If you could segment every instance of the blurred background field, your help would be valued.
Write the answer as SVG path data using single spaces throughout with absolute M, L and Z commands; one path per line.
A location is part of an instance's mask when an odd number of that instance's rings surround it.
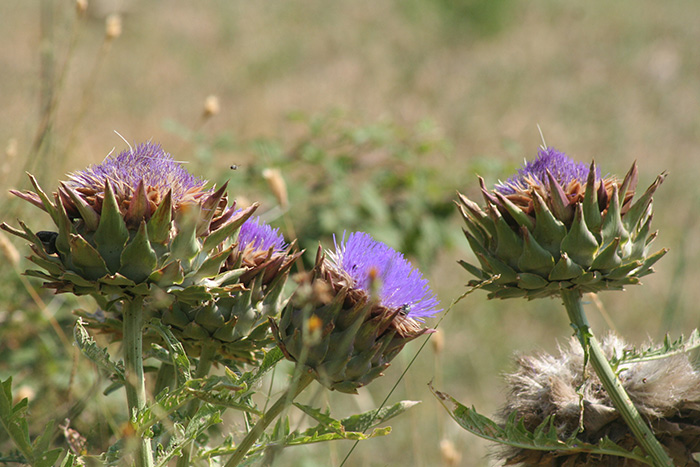
M 108 153 L 127 148 L 115 130 L 131 143 L 155 140 L 192 172 L 219 183 L 230 179 L 231 194 L 242 202 L 261 201 L 266 218 L 312 251 L 319 240 L 329 246 L 331 233 L 363 229 L 412 257 L 430 279 L 445 308 L 464 291 L 468 276 L 455 260 L 471 258 L 452 199 L 458 189 L 474 199 L 478 196 L 477 173 L 491 184 L 512 174 L 541 144 L 538 124 L 547 143 L 583 162 L 594 158 L 604 173 L 624 174 L 635 159 L 640 165 L 640 188 L 645 188 L 662 170 L 670 173 L 655 197 L 657 246 L 672 249 L 642 285 L 590 299 L 588 307 L 593 329 L 601 335 L 611 326 L 634 343 L 689 332 L 700 323 L 700 233 L 700 3 L 690 0 L 672 2 L 591 0 L 587 2 L 498 0 L 366 0 L 259 2 L 232 1 L 94 2 L 81 20 L 69 0 L 3 0 L 0 11 L 0 214 L 11 225 L 21 216 L 35 231 L 50 227 L 50 218 L 10 198 L 8 188 L 29 188 L 24 171 L 32 171 L 46 189 L 54 189 L 64 174 L 101 161 Z M 502 373 L 510 370 L 513 352 L 552 351 L 572 333 L 559 302 L 489 301 L 478 291 L 460 302 L 440 323 L 441 346 L 427 345 L 391 398 L 424 401 L 393 423 L 393 434 L 361 443 L 345 465 L 490 465 L 488 444 L 456 427 L 427 389 L 428 381 L 484 414 L 495 414 L 504 399 Z M 92 308 L 91 301 L 52 296 L 17 274 L 29 265 L 23 258 L 13 264 L 11 250 L 0 272 L 0 379 L 13 375 L 15 388 L 29 398 L 33 421 L 40 427 L 53 417 L 80 413 L 84 427 L 100 419 L 100 433 L 85 433 L 97 453 L 106 448 L 120 421 L 109 418 L 113 398 L 94 399 L 105 388 L 91 364 L 79 358 L 70 343 L 74 308 Z M 420 346 L 416 341 L 394 361 L 386 375 L 357 397 L 335 394 L 323 396 L 336 415 L 377 407 Z M 305 466 L 338 465 L 350 448 L 348 441 L 287 450 L 277 464 Z M 289 207 L 282 206 L 268 187 L 264 169 L 279 169 L 289 189 Z M 121 13 L 121 34 L 105 40 L 105 21 L 110 11 Z M 204 118 L 205 98 L 218 96 L 219 112 Z M 440 440 L 453 442 L 456 462 L 449 464 Z M 0 430 L 0 452 L 8 449 L 5 433 Z M 27 247 L 12 239 L 12 245 L 24 257 Z

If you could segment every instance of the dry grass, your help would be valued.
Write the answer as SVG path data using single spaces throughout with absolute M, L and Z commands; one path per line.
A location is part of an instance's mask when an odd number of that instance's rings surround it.
M 624 173 L 635 158 L 640 164 L 641 184 L 649 184 L 657 173 L 667 169 L 671 174 L 657 194 L 655 226 L 662 230 L 656 244 L 673 248 L 642 287 L 600 297 L 616 328 L 632 341 L 689 331 L 698 325 L 700 208 L 697 174 L 700 169 L 700 89 L 696 75 L 700 67 L 700 5 L 696 1 L 656 2 L 645 0 L 570 2 L 511 2 L 504 28 L 495 35 L 480 37 L 458 20 L 445 23 L 435 2 L 365 0 L 268 2 L 171 0 L 167 2 L 131 2 L 124 16 L 122 36 L 114 41 L 95 78 L 93 96 L 84 119 L 78 120 L 86 82 L 101 50 L 105 26 L 101 18 L 88 18 L 81 27 L 56 119 L 50 171 L 41 171 L 41 181 L 51 188 L 60 174 L 101 160 L 112 148 L 124 146 L 113 130 L 136 142 L 151 139 L 161 142 L 178 159 L 191 160 L 193 146 L 163 129 L 166 118 L 197 127 L 207 95 L 219 96 L 221 111 L 202 128 L 206 135 L 229 133 L 239 140 L 270 134 L 294 135 L 295 127 L 284 118 L 291 111 L 317 112 L 340 107 L 368 122 L 385 116 L 410 125 L 426 117 L 435 119 L 455 148 L 443 171 L 464 171 L 462 189 L 472 196 L 476 193 L 475 174 L 461 167 L 480 167 L 489 178 L 505 177 L 541 143 L 536 124 L 541 125 L 548 143 L 581 160 L 597 159 L 605 172 Z M 437 358 L 426 348 L 395 397 L 424 400 L 421 407 L 394 423 L 393 435 L 361 444 L 346 465 L 439 465 L 441 437 L 452 438 L 465 466 L 487 465 L 485 443 L 461 431 L 443 412 L 425 387 L 430 378 L 440 378 L 438 387 L 485 413 L 494 413 L 503 400 L 501 376 L 514 350 L 551 349 L 570 334 L 564 313 L 555 301 L 489 303 L 478 292 L 465 300 L 444 320 L 445 350 Z M 38 2 L 5 0 L 0 17 L 0 147 L 16 138 L 18 155 L 0 182 L 1 189 L 24 184 L 22 168 L 30 150 L 38 122 L 39 50 Z M 470 255 L 465 242 L 460 251 L 445 252 L 430 275 L 445 304 L 461 293 L 466 276 L 453 260 Z M 376 405 L 418 346 L 414 344 L 398 359 L 382 382 L 360 398 L 332 395 L 328 399 L 339 412 Z M 337 444 L 290 450 L 283 459 L 296 465 L 336 465 L 350 446 Z M 69 43 L 73 12 L 64 2 L 54 1 L 54 44 L 59 66 Z M 247 162 L 251 154 L 220 152 L 213 163 L 218 169 Z M 599 313 L 589 306 L 593 328 L 602 334 L 607 326 Z M 67 136 L 75 126 L 76 138 L 67 149 Z

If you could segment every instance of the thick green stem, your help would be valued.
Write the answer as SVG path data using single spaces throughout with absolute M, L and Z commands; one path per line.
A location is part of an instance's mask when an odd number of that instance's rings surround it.
M 630 429 L 640 445 L 652 458 L 655 466 L 662 467 L 673 467 L 673 462 L 653 434 L 651 430 L 630 399 L 617 376 L 612 369 L 599 343 L 591 331 L 581 301 L 582 297 L 580 291 L 563 290 L 561 295 L 571 323 L 584 350 L 589 356 L 591 364 L 602 383 L 614 406 Z
M 217 348 L 214 343 L 211 343 L 202 347 L 194 378 L 203 378 L 207 376 L 211 368 L 216 352 Z M 189 467 L 190 465 L 193 441 L 183 447 L 183 452 L 177 462 L 177 467 Z M 199 400 L 195 399 L 190 402 L 187 408 L 187 415 L 190 420 L 194 417 L 199 409 L 201 404 Z
M 139 411 L 145 408 L 146 404 L 145 378 L 143 368 L 143 355 L 142 351 L 143 343 L 143 312 L 142 308 L 143 300 L 140 296 L 131 300 L 125 300 L 123 310 L 123 339 L 125 351 L 125 361 L 126 391 L 130 420 L 135 411 Z M 139 445 L 135 463 L 136 467 L 153 467 L 153 459 L 150 440 L 142 437 L 139 441 Z
M 266 411 L 237 447 L 233 455 L 225 465 L 225 467 L 234 467 L 240 464 L 248 452 L 270 424 L 273 420 L 279 416 L 282 412 L 314 379 L 313 375 L 303 370 L 296 384 L 292 380 L 292 383 L 285 393 Z

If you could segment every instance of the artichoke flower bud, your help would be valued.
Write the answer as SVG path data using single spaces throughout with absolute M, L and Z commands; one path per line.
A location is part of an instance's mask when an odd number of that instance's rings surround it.
M 319 248 L 314 269 L 299 279 L 300 286 L 282 312 L 279 322 L 271 321 L 274 337 L 287 358 L 304 365 L 325 387 L 347 393 L 356 393 L 358 388 L 367 384 L 382 374 L 406 343 L 434 330 L 421 326 L 422 319 L 437 314 L 439 303 L 420 273 L 402 255 L 364 233 L 353 233 L 332 251 L 325 252 Z
M 569 440 L 574 433 L 580 441 L 596 445 L 606 438 L 630 452 L 637 444 L 635 437 L 614 406 L 596 374 L 585 370 L 584 353 L 576 338 L 571 338 L 569 345 L 559 348 L 560 355 L 543 354 L 534 356 L 526 355 L 516 357 L 516 370 L 506 376 L 509 397 L 500 417 L 504 422 L 514 412 L 528 430 L 533 431 L 549 416 L 554 416 L 554 427 L 560 440 Z M 618 369 L 621 383 L 644 419 L 648 421 L 654 434 L 678 466 L 698 465 L 692 456 L 700 452 L 700 374 L 689 360 L 688 353 L 675 353 L 660 359 L 641 359 L 624 363 L 624 357 Z M 555 465 L 577 466 L 608 465 L 641 466 L 648 464 L 629 459 L 577 451 L 539 451 L 527 449 L 507 448 L 499 452 L 504 465 L 550 466 Z M 622 358 L 632 349 L 617 336 L 610 334 L 603 339 L 602 346 L 607 357 Z
M 302 252 L 293 252 L 295 245 L 286 243 L 280 232 L 254 218 L 243 223 L 237 237 L 221 267 L 220 274 L 225 280 L 218 285 L 225 293 L 214 292 L 212 300 L 177 301 L 162 312 L 163 323 L 170 325 L 174 334 L 183 344 L 190 355 L 198 355 L 203 345 L 215 344 L 218 349 L 217 360 L 234 367 L 238 361 L 252 362 L 261 349 L 275 342 L 269 332 L 268 317 L 277 316 L 286 302 L 283 291 L 291 268 Z M 231 287 L 236 287 L 236 293 L 231 293 Z
M 635 162 L 621 183 L 616 177 L 602 177 L 593 162 L 588 168 L 550 147 L 539 151 L 538 158 L 528 163 L 513 177 L 489 190 L 480 177 L 481 190 L 485 203 L 483 208 L 460 193 L 458 204 L 466 225 L 465 235 L 478 261 L 479 267 L 460 260 L 461 265 L 478 279 L 469 281 L 470 286 L 482 285 L 490 293 L 488 298 L 505 298 L 524 297 L 531 299 L 555 295 L 564 289 L 576 289 L 582 292 L 597 292 L 603 290 L 621 290 L 625 285 L 639 283 L 641 277 L 653 272 L 652 265 L 666 253 L 666 248 L 652 253 L 650 244 L 657 234 L 650 230 L 652 215 L 652 196 L 665 177 L 663 172 L 638 199 L 634 200 L 638 174 Z
M 44 286 L 55 289 L 57 293 L 71 292 L 77 295 L 92 295 L 103 308 L 107 309 L 124 297 L 142 296 L 149 298 L 172 296 L 182 300 L 212 298 L 211 290 L 223 291 L 220 270 L 233 248 L 225 243 L 253 213 L 257 205 L 237 212 L 234 205 L 227 208 L 226 185 L 216 190 L 204 188 L 207 182 L 191 175 L 156 143 L 144 143 L 70 176 L 50 198 L 29 174 L 35 192 L 10 192 L 48 212 L 56 226 L 56 232 L 33 232 L 20 220 L 22 231 L 3 224 L 2 228 L 29 241 L 33 252 L 29 259 L 41 268 L 26 273 L 44 280 Z M 202 287 L 205 280 L 209 287 Z

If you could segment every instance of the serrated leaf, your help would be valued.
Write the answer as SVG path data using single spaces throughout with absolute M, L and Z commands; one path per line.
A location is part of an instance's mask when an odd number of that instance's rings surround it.
M 230 378 L 226 376 L 212 376 L 204 379 L 194 379 L 187 382 L 184 386 L 184 390 L 201 400 L 210 404 L 218 406 L 225 407 L 261 415 L 262 413 L 241 399 L 248 397 L 248 386 L 244 385 L 233 385 L 229 384 Z
M 1 383 L 2 387 L 0 391 L 0 422 L 10 436 L 15 445 L 27 460 L 33 459 L 33 451 L 30 443 L 27 422 L 25 418 L 26 413 L 27 399 L 23 399 L 13 407 L 12 402 L 12 393 L 11 389 L 12 381 L 11 377 Z
M 345 432 L 345 428 L 340 421 L 331 417 L 329 413 L 323 412 L 320 409 L 298 403 L 292 403 L 298 408 L 317 421 L 322 425 L 309 429 L 303 433 L 324 433 L 331 432 L 341 434 Z M 322 429 L 318 429 L 320 426 Z
M 172 458 L 180 453 L 183 446 L 188 443 L 195 441 L 201 435 L 210 427 L 223 421 L 220 416 L 221 409 L 205 403 L 190 420 L 184 431 L 178 430 L 177 434 L 171 438 L 170 442 L 167 447 L 156 460 L 155 467 L 165 467 Z
M 665 335 L 663 344 L 660 346 L 656 345 L 642 349 L 631 348 L 622 350 L 622 355 L 613 355 L 610 359 L 611 364 L 615 369 L 621 365 L 625 365 L 661 359 L 675 355 L 688 352 L 695 349 L 700 348 L 700 332 L 695 328 L 687 338 L 681 335 L 678 339 L 671 341 L 668 335 Z
M 160 319 L 153 319 L 148 322 L 146 326 L 154 330 L 160 334 L 167 346 L 170 353 L 171 361 L 176 370 L 177 384 L 179 386 L 191 379 L 190 363 L 182 345 L 173 334 L 167 326 L 162 323 Z
M 501 425 L 480 414 L 473 408 L 466 407 L 447 394 L 436 390 L 429 384 L 430 389 L 450 415 L 462 428 L 484 439 L 520 449 L 548 451 L 556 451 L 562 454 L 585 453 L 623 457 L 636 460 L 649 465 L 653 465 L 651 458 L 645 455 L 638 446 L 633 451 L 629 451 L 617 445 L 607 438 L 603 438 L 597 445 L 583 442 L 574 437 L 564 440 L 558 438 L 553 417 L 546 417 L 541 424 L 532 431 L 527 430 L 522 421 L 515 412 L 511 414 L 505 424 Z
M 101 349 L 95 342 L 82 324 L 82 318 L 78 318 L 74 327 L 74 337 L 79 348 L 83 354 L 101 368 L 111 375 L 114 375 L 120 383 L 124 383 L 125 379 L 124 368 L 122 362 L 116 363 L 112 361 L 109 354 L 106 349 Z
M 373 410 L 345 418 L 341 420 L 342 425 L 345 427 L 346 431 L 358 431 L 363 432 L 380 424 L 384 423 L 397 416 L 414 406 L 421 403 L 420 401 L 409 401 L 407 400 L 398 402 L 390 407 L 384 407 L 378 410 Z
M 249 387 L 251 387 L 258 381 L 271 369 L 280 361 L 284 358 L 284 355 L 278 347 L 275 347 L 266 352 L 258 369 L 254 371 L 244 373 L 237 381 L 237 384 L 245 384 Z
M 124 442 L 124 438 L 117 441 L 108 448 L 104 453 L 100 455 L 100 459 L 105 467 L 110 467 L 117 466 L 121 465 L 123 456 L 122 455 L 122 451 Z
M 284 442 L 286 446 L 302 445 L 307 444 L 345 439 L 345 440 L 350 440 L 361 441 L 380 436 L 388 435 L 391 431 L 391 427 L 386 427 L 384 428 L 376 428 L 371 433 L 367 434 L 359 432 L 330 433 L 316 434 L 303 434 L 299 436 L 291 437 Z

